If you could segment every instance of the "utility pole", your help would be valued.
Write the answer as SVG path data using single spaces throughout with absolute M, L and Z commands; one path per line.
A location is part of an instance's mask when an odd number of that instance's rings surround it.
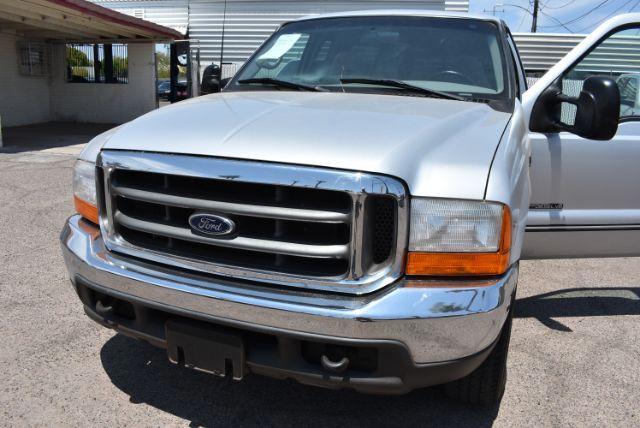
M 491 10 L 483 9 L 483 13 L 486 13 L 491 12 L 493 16 L 496 16 L 497 13 L 503 13 L 504 11 L 504 9 L 500 10 L 499 8 L 503 6 L 503 4 L 501 3 L 498 3 L 494 4 Z
M 537 29 L 537 23 L 539 4 L 539 0 L 534 0 L 533 6 L 532 21 L 531 33 L 536 33 Z

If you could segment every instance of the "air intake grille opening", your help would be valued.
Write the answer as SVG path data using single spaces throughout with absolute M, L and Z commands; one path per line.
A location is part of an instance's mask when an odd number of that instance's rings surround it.
M 371 207 L 373 211 L 373 215 L 372 229 L 371 233 L 373 237 L 372 250 L 374 263 L 379 264 L 385 262 L 391 255 L 395 244 L 396 228 L 397 219 L 396 218 L 396 202 L 393 198 L 387 197 L 374 197 Z
M 324 277 L 344 276 L 348 273 L 349 259 L 351 197 L 347 193 L 324 190 L 218 180 L 125 170 L 117 170 L 112 173 L 112 203 L 116 212 L 115 230 L 129 243 L 173 256 L 223 265 L 277 272 Z M 233 239 L 204 238 L 193 235 L 189 225 L 189 216 L 204 212 L 223 215 L 235 223 L 237 234 Z M 334 215 L 337 220 L 316 221 L 312 213 Z M 264 211 L 273 207 L 285 209 L 271 217 L 262 217 Z M 297 210 L 299 218 L 286 218 Z M 315 253 L 316 249 L 328 249 L 319 255 Z M 293 250 L 288 249 L 290 244 L 299 246 Z M 212 204 L 210 209 L 205 208 L 207 204 Z
M 317 259 L 273 254 L 219 247 L 151 234 L 136 231 L 122 226 L 119 231 L 125 240 L 137 246 L 180 257 L 211 263 L 215 263 L 262 270 L 295 274 L 317 276 L 331 276 L 344 274 L 348 266 L 347 260 L 337 259 Z

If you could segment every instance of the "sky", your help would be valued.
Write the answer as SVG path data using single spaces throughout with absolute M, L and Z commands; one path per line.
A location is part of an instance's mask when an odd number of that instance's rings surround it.
M 589 33 L 605 20 L 616 15 L 628 12 L 640 12 L 640 0 L 539 0 L 540 4 L 538 19 L 538 32 L 567 33 L 574 33 L 578 34 Z M 506 21 L 512 32 L 527 32 L 531 31 L 532 18 L 530 13 L 524 10 L 533 11 L 533 0 L 469 0 L 470 12 L 493 14 L 495 9 L 495 15 Z

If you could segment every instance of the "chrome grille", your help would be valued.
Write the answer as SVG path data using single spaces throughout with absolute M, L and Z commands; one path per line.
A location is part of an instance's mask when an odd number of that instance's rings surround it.
M 107 246 L 110 250 L 177 267 L 218 275 L 290 286 L 355 293 L 365 293 L 384 286 L 400 276 L 407 232 L 405 189 L 399 181 L 383 176 L 315 168 L 191 156 L 115 151 L 102 151 L 99 161 L 101 224 Z M 192 232 L 187 219 L 195 213 L 210 213 L 230 218 L 236 225 L 237 233 L 229 238 L 204 236 Z

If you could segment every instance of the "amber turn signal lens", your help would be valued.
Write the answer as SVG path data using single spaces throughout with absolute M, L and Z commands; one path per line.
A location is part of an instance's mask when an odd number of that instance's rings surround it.
M 99 224 L 98 208 L 94 205 L 74 195 L 74 205 L 77 213 L 84 217 L 86 219 L 97 225 Z
M 478 253 L 468 252 L 462 253 L 426 252 L 409 252 L 407 257 L 406 274 L 414 276 L 481 276 L 500 275 L 506 272 L 509 266 L 511 242 L 511 219 L 510 210 L 505 206 L 503 210 L 500 246 L 498 252 L 488 253 Z
M 499 275 L 507 271 L 509 263 L 509 254 L 491 253 L 490 254 L 482 253 L 477 254 L 471 253 L 410 253 L 408 257 L 407 266 L 407 275 L 436 276 L 466 276 L 489 275 Z

